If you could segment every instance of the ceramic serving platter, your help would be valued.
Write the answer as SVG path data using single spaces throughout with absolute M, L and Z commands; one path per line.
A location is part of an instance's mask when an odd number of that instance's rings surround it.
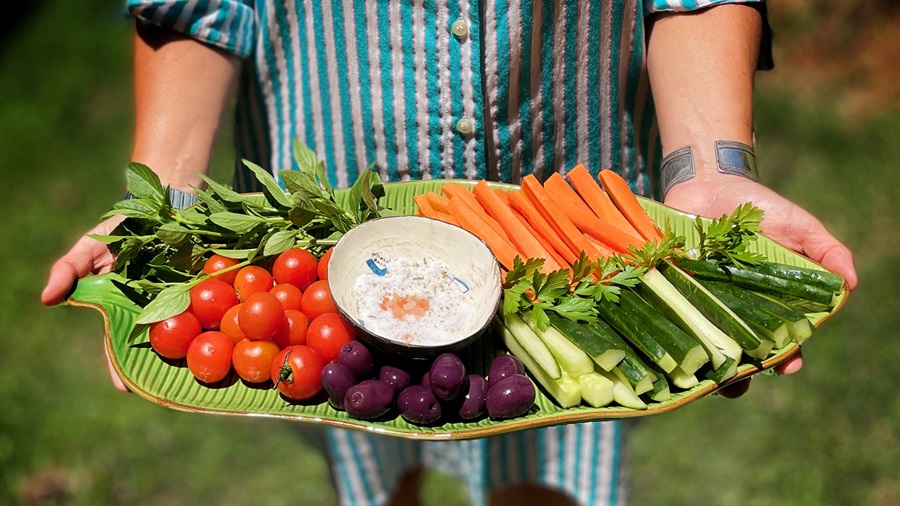
M 580 422 L 645 416 L 667 412 L 698 400 L 722 387 L 707 379 L 690 390 L 674 393 L 668 401 L 649 404 L 647 410 L 637 410 L 616 406 L 597 408 L 586 406 L 562 409 L 539 389 L 535 405 L 529 414 L 519 418 L 503 421 L 486 418 L 472 422 L 454 423 L 425 427 L 410 424 L 394 413 L 378 421 L 360 421 L 334 409 L 321 397 L 303 404 L 288 402 L 273 389 L 255 387 L 244 383 L 233 374 L 214 388 L 203 385 L 195 380 L 183 362 L 162 361 L 150 347 L 146 333 L 128 341 L 140 309 L 115 287 L 112 274 L 90 277 L 80 280 L 67 305 L 97 309 L 102 315 L 105 329 L 105 344 L 114 367 L 123 381 L 134 393 L 162 406 L 189 412 L 261 416 L 361 430 L 404 438 L 428 440 L 471 439 L 525 429 Z M 382 204 L 401 213 L 414 214 L 414 195 L 439 189 L 444 180 L 387 183 Z M 675 232 L 686 237 L 689 245 L 696 240 L 693 217 L 647 199 L 640 199 L 649 214 L 659 223 L 669 223 Z M 487 334 L 472 345 L 462 357 L 475 369 L 483 368 L 495 355 L 504 351 L 495 336 Z M 820 268 L 817 264 L 761 236 L 755 248 L 770 260 L 793 265 Z M 759 366 L 748 364 L 740 366 L 738 375 L 726 384 L 766 371 L 787 360 L 800 350 L 793 344 L 772 352 Z M 848 293 L 845 288 L 831 312 L 807 315 L 818 327 L 841 307 Z M 344 198 L 347 194 L 339 189 L 338 198 Z

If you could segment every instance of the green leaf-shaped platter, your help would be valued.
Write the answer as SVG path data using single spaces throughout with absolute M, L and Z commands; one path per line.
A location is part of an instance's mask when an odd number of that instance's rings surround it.
M 213 388 L 198 383 L 183 363 L 165 362 L 150 349 L 146 332 L 128 342 L 140 309 L 113 285 L 114 275 L 109 274 L 81 279 L 67 305 L 94 308 L 102 313 L 105 327 L 105 344 L 114 367 L 125 384 L 135 393 L 161 406 L 190 412 L 264 416 L 373 432 L 404 438 L 427 440 L 469 439 L 526 429 L 571 423 L 645 416 L 667 412 L 695 401 L 714 392 L 722 386 L 706 379 L 690 390 L 674 393 L 668 401 L 650 404 L 647 410 L 636 410 L 617 406 L 600 408 L 585 406 L 562 409 L 539 389 L 534 407 L 528 415 L 510 420 L 496 420 L 485 418 L 472 422 L 454 422 L 428 427 L 415 426 L 395 415 L 378 421 L 360 421 L 334 409 L 321 398 L 302 404 L 288 402 L 273 389 L 248 386 L 233 375 Z M 382 204 L 398 212 L 412 214 L 415 210 L 413 197 L 418 194 L 439 189 L 444 180 L 387 183 Z M 696 240 L 693 216 L 680 212 L 648 199 L 641 199 L 641 203 L 658 223 L 669 223 L 675 232 L 686 237 L 689 245 Z M 762 236 L 755 247 L 770 260 L 798 266 L 822 267 Z M 799 352 L 799 346 L 793 345 L 774 351 L 760 365 L 744 364 L 728 384 L 772 368 Z M 474 345 L 466 358 L 477 369 L 503 350 L 494 335 L 487 334 Z M 845 287 L 831 312 L 808 315 L 817 327 L 837 311 L 846 299 L 848 291 Z M 348 197 L 347 190 L 337 190 L 338 199 Z M 508 190 L 514 186 L 497 185 Z

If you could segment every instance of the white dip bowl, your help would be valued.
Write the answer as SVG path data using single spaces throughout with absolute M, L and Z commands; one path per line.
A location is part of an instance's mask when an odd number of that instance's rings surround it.
M 501 296 L 501 275 L 496 259 L 483 241 L 462 228 L 429 218 L 414 216 L 395 216 L 371 220 L 351 229 L 336 243 L 329 264 L 329 284 L 333 299 L 343 318 L 356 329 L 359 340 L 383 352 L 413 359 L 431 359 L 442 353 L 459 351 L 484 332 L 498 308 Z M 391 293 L 395 290 L 431 290 L 432 296 L 427 296 L 430 311 L 423 315 L 392 315 L 391 309 L 374 310 L 386 300 L 401 300 L 384 294 Z

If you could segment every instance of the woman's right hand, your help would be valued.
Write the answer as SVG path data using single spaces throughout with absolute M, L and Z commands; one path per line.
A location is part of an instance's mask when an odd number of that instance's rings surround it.
M 51 268 L 48 280 L 40 298 L 45 305 L 55 305 L 63 302 L 77 280 L 91 274 L 101 274 L 111 271 L 115 259 L 105 244 L 89 237 L 88 234 L 108 235 L 124 220 L 124 216 L 114 216 L 100 223 L 77 241 L 67 253 L 56 261 Z

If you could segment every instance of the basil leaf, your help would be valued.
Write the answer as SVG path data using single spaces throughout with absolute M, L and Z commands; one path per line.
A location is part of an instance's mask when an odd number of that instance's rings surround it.
M 245 196 L 240 194 L 202 174 L 199 175 L 207 185 L 212 193 L 224 202 L 237 204 L 241 204 L 249 199 Z
M 291 207 L 291 201 L 284 191 L 272 175 L 259 166 L 247 160 L 243 160 L 243 163 L 255 174 L 257 178 L 263 185 L 266 190 L 267 199 L 274 205 L 279 205 L 286 208 Z
M 281 230 L 271 235 L 266 241 L 262 253 L 265 256 L 274 256 L 290 249 L 295 245 L 297 233 L 293 230 Z
M 179 314 L 184 311 L 189 307 L 190 303 L 189 291 L 193 286 L 192 282 L 176 285 L 163 289 L 142 311 L 136 320 L 136 324 L 149 324 L 164 320 L 172 316 Z
M 244 260 L 252 258 L 252 256 L 256 251 L 256 247 L 251 249 L 217 249 L 211 250 L 215 253 L 226 257 L 240 260 Z
M 225 212 L 229 209 L 220 202 L 214 198 L 212 194 L 204 190 L 194 187 L 193 188 L 200 202 L 205 204 L 211 213 L 220 212 Z M 194 209 L 198 206 L 193 206 L 188 209 Z
M 264 222 L 264 220 L 247 215 L 230 212 L 224 212 L 211 214 L 209 218 L 213 223 L 238 234 L 245 234 L 251 231 L 258 225 Z
M 157 228 L 156 233 L 157 237 L 165 243 L 173 246 L 177 246 L 183 243 L 188 237 L 190 231 L 177 223 L 173 222 L 167 222 Z
M 319 161 L 315 152 L 310 149 L 298 139 L 295 139 L 293 143 L 293 150 L 294 160 L 300 171 L 309 175 L 314 176 L 317 171 Z
M 126 174 L 126 179 L 129 190 L 132 195 L 139 199 L 150 199 L 162 203 L 164 196 L 164 191 L 159 178 L 150 168 L 143 164 L 133 162 L 129 164 Z

